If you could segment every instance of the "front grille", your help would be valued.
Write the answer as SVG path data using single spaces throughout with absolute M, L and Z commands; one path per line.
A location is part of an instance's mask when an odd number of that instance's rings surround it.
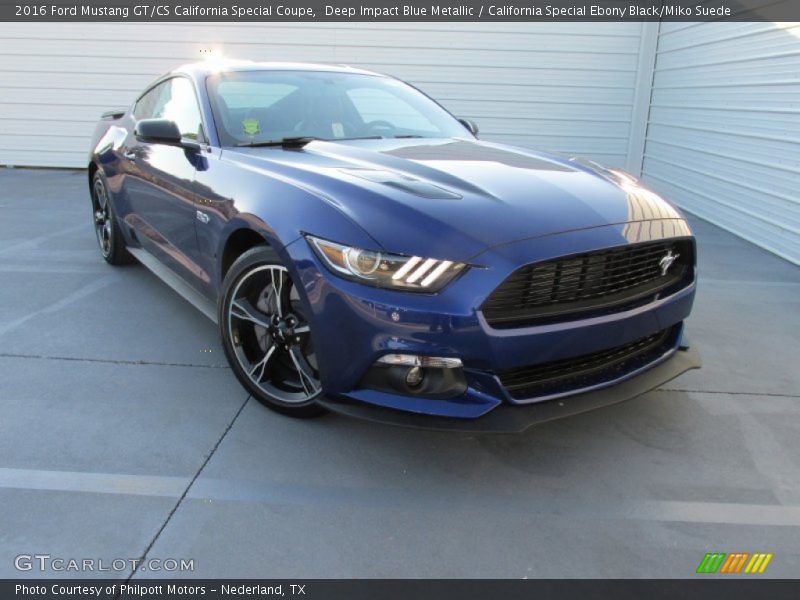
M 679 327 L 673 327 L 624 345 L 577 357 L 508 370 L 498 373 L 500 381 L 511 397 L 517 399 L 534 399 L 574 393 L 586 388 L 612 382 L 627 374 L 647 366 L 662 357 L 676 346 Z
M 661 292 L 678 289 L 691 283 L 693 276 L 694 252 L 692 239 L 670 239 L 579 254 L 527 265 L 517 270 L 492 293 L 481 308 L 487 323 L 495 328 L 505 328 L 570 319 L 621 310 L 652 300 Z M 678 257 L 664 275 L 661 261 L 670 254 Z

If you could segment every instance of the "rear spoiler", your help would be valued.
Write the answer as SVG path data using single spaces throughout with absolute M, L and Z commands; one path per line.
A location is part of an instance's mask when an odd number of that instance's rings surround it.
M 102 113 L 101 118 L 104 120 L 117 120 L 123 117 L 126 113 L 128 109 L 126 108 L 119 108 L 113 109 Z

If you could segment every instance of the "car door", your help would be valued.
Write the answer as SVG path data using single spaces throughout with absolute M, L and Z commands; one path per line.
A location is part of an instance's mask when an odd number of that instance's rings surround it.
M 196 249 L 194 193 L 197 166 L 203 159 L 197 151 L 170 145 L 142 142 L 130 133 L 122 151 L 126 174 L 123 180 L 123 191 L 131 211 L 124 219 L 142 248 L 196 287 L 200 287 L 200 281 L 204 275 L 192 258 Z M 178 76 L 159 83 L 140 98 L 134 110 L 134 121 L 149 118 L 161 118 L 174 121 L 185 139 L 203 142 L 203 130 L 200 112 L 192 83 L 186 78 Z
M 297 85 L 284 81 L 244 81 L 232 76 L 215 86 L 214 106 L 215 129 L 229 145 L 258 139 L 262 140 L 290 135 L 300 115 L 292 94 L 298 89 Z M 217 300 L 220 258 L 218 252 L 222 235 L 229 221 L 239 214 L 232 192 L 236 187 L 241 175 L 232 163 L 223 160 L 220 146 L 204 151 L 204 161 L 196 172 L 197 244 L 196 263 L 203 272 L 214 274 L 201 291 L 212 300 Z

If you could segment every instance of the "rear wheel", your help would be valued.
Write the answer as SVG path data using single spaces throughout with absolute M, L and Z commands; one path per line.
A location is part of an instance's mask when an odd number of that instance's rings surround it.
M 94 227 L 101 254 L 108 264 L 121 265 L 134 263 L 135 259 L 126 249 L 125 242 L 115 216 L 111 202 L 106 182 L 102 172 L 98 170 L 93 177 L 91 193 Z
M 300 300 L 300 296 L 288 271 L 274 251 L 262 246 L 246 251 L 231 267 L 223 284 L 223 296 L 219 308 L 219 327 L 226 356 L 237 377 L 259 402 L 274 410 L 294 417 L 313 417 L 326 411 L 315 402 L 322 392 L 316 355 L 311 336 L 311 325 Z

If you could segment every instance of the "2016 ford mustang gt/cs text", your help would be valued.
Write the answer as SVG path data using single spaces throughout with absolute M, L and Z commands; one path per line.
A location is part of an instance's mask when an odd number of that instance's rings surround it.
M 628 399 L 656 387 L 700 363 L 683 336 L 695 291 L 695 239 L 678 210 L 626 173 L 590 163 L 478 140 L 474 122 L 457 119 L 424 93 L 394 78 L 352 68 L 320 65 L 227 61 L 187 65 L 157 79 L 129 108 L 106 112 L 95 130 L 88 167 L 94 223 L 102 256 L 113 266 L 138 259 L 218 323 L 225 353 L 235 375 L 255 398 L 272 409 L 294 416 L 312 416 L 328 410 L 399 424 L 461 430 L 519 431 L 535 423 Z

